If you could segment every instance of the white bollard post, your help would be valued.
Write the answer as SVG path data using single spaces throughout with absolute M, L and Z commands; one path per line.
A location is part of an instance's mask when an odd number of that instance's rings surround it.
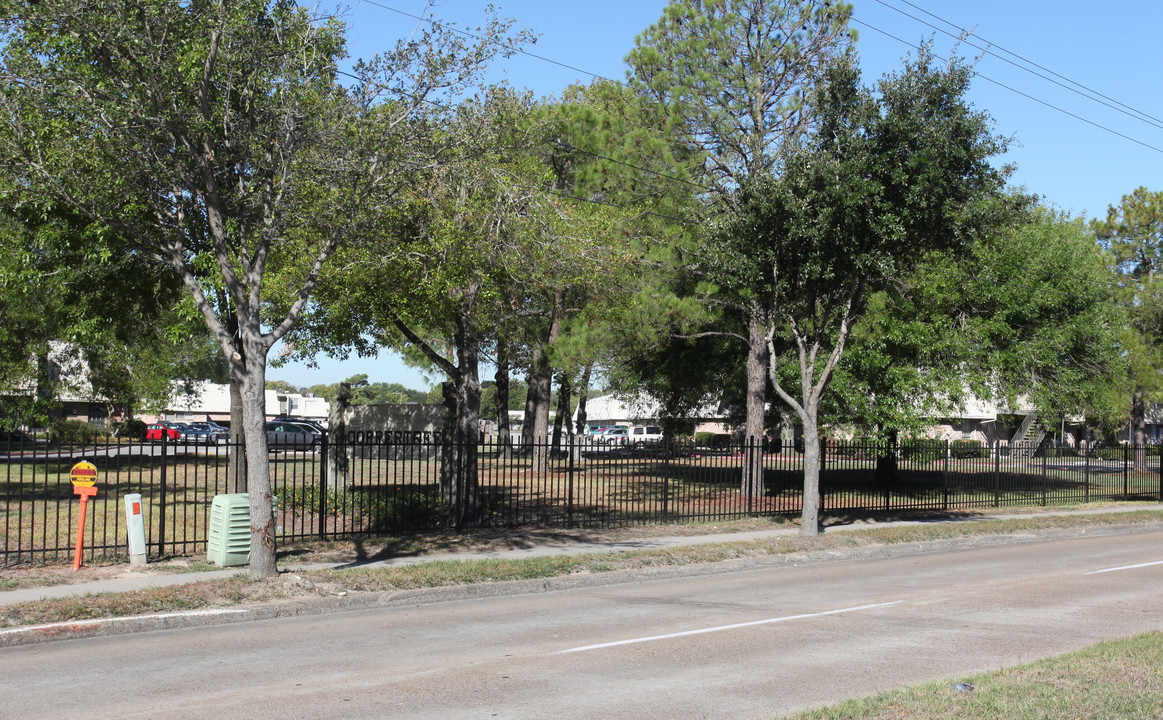
M 141 494 L 129 494 L 124 497 L 126 515 L 130 561 L 132 565 L 143 565 L 147 563 L 144 523 Z

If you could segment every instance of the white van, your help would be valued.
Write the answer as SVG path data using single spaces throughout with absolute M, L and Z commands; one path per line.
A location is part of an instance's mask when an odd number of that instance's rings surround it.
M 644 426 L 634 426 L 630 428 L 627 437 L 626 443 L 634 447 L 642 447 L 659 444 L 663 441 L 663 435 L 661 427 L 646 425 Z

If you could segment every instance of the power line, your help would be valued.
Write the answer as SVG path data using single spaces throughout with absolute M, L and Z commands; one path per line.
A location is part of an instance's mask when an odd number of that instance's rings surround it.
M 1163 149 L 1120 132 L 1094 121 L 1089 120 L 1077 114 L 1068 111 L 1053 104 L 1035 97 L 999 81 L 993 79 L 975 70 L 975 75 L 993 84 L 1079 121 L 1155 152 L 1163 153 Z M 362 0 L 362 2 L 411 18 L 428 23 L 436 27 L 444 28 L 471 38 L 479 40 L 480 36 L 448 24 L 401 10 L 373 0 Z M 593 78 L 623 84 L 622 81 L 614 80 L 593 72 L 517 48 L 511 48 L 517 53 L 589 76 Z M 914 49 L 918 49 L 917 45 L 871 24 L 854 17 L 850 17 L 850 21 L 863 26 Z M 1134 113 L 1143 116 L 1135 118 L 1150 124 L 1157 123 L 1163 128 L 1163 121 L 1158 121 L 1146 114 L 1132 109 Z M 949 34 L 945 31 L 889 5 L 885 5 L 892 9 L 931 28 Z M 998 58 L 1028 72 L 1037 75 L 1030 70 L 1005 59 L 1006 58 Z M 815 5 L 821 6 L 820 0 L 807 0 Z M 1021 56 L 1003 49 L 1005 52 L 1020 58 Z M 1098 96 L 1102 94 L 1086 89 Z M 1082 95 L 1094 101 L 1093 97 Z M 1077 83 L 1073 83 L 1082 87 L 1086 87 Z M 946 23 L 955 27 L 952 23 Z M 881 4 L 885 4 L 880 0 Z
M 1137 115 L 1142 120 L 1157 127 L 1163 128 L 1163 121 L 1149 114 L 1106 95 L 1083 84 L 1066 77 L 1046 67 L 985 38 L 980 38 L 992 48 L 996 48 L 1007 54 L 1012 56 L 1031 66 L 1048 73 L 1095 96 L 1127 110 L 1129 114 Z M 907 0 L 897 0 L 952 27 L 964 35 L 970 35 L 967 30 Z M 982 50 L 1003 61 L 1010 62 L 987 49 Z M 902 12 L 881 0 L 877 2 L 896 11 Z M 1032 73 L 1039 77 L 1044 77 L 1036 73 Z
M 978 71 L 974 70 L 974 75 L 985 80 L 1033 101 L 1104 131 L 1154 151 L 1163 153 L 1163 149 L 1159 148 L 1116 131 L 1098 123 L 1091 121 L 1069 112 L 1050 103 L 1034 97 L 984 75 Z M 919 49 L 917 45 L 882 29 L 852 16 L 849 20 L 914 49 Z M 817 0 L 807 0 L 818 6 L 822 3 Z
M 434 27 L 441 28 L 477 40 L 482 40 L 480 36 L 446 23 L 398 9 L 372 0 L 360 0 L 364 3 L 430 24 Z M 595 79 L 610 80 L 598 74 L 518 48 L 510 48 L 519 54 L 587 75 Z
M 987 54 L 1013 66 L 1094 102 L 1163 130 L 1163 122 L 1145 113 L 1106 97 L 1100 93 L 1045 68 L 982 38 L 988 47 L 979 46 L 967 39 L 971 33 L 905 0 L 899 0 L 920 11 L 930 15 L 958 30 L 960 34 L 955 35 L 889 4 L 883 0 L 876 0 L 879 4 Z M 988 48 L 993 46 L 1031 65 L 1047 72 L 1065 81 L 1060 82 L 993 52 Z M 1083 89 L 1085 93 L 1064 83 L 1069 83 Z
M 612 158 L 574 146 L 566 141 L 557 138 L 553 143 L 558 146 L 596 158 L 604 160 L 633 169 L 651 174 L 663 179 L 666 179 L 685 184 L 704 191 L 713 192 L 712 188 L 686 179 L 675 176 L 667 175 L 661 172 Z
M 1002 88 L 1104 131 L 1157 152 L 1163 153 L 1161 149 L 1070 112 L 975 71 L 975 75 Z M 1052 292 L 1079 299 L 1107 303 L 1130 308 L 1134 306 L 1114 301 L 1104 300 L 1097 296 L 1089 297 L 1048 288 L 1039 288 L 994 280 L 984 280 L 978 276 L 959 274 L 921 266 L 916 266 L 920 269 L 1039 292 Z M 685 184 L 709 192 L 709 187 L 684 179 L 632 164 L 579 148 L 558 139 L 557 143 L 572 150 L 676 182 Z M 1003 51 L 1092 93 L 1129 109 L 1131 113 L 1119 111 L 1129 115 L 1133 113 L 1140 116 L 1135 118 L 1163 128 L 1163 123 L 1150 116 L 1060 75 L 997 45 Z M 373 0 L 362 0 L 368 4 L 445 29 L 478 40 L 480 36 L 448 24 L 401 10 Z M 598 79 L 625 85 L 622 81 L 612 80 L 599 74 L 520 49 L 513 49 L 517 53 Z M 625 210 L 628 209 L 616 204 L 552 190 L 543 190 L 548 193 L 567 199 Z M 914 49 L 918 46 L 853 16 L 850 20 Z M 888 4 L 880 0 L 876 0 L 881 4 L 901 14 L 949 36 L 948 32 Z M 698 225 L 695 221 L 644 210 L 643 214 L 690 225 Z M 1047 78 L 1005 58 L 990 53 L 999 59 L 1043 79 Z M 961 28 L 905 0 L 901 1 L 964 32 Z M 1092 100 L 1096 99 L 1069 88 L 1065 88 Z M 988 49 L 967 43 L 971 46 L 988 53 Z M 819 6 L 818 0 L 807 0 Z M 1100 103 L 1112 108 L 1107 102 Z

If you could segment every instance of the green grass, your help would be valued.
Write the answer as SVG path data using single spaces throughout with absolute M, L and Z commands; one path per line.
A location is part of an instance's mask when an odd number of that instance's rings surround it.
M 1153 632 L 1121 640 L 1100 643 L 1078 652 L 987 673 L 914 686 L 791 716 L 787 720 L 937 720 L 983 720 L 987 718 L 1004 718 L 1008 720 L 1056 720 L 1092 718 L 1128 720 L 1163 718 L 1163 632 Z M 976 687 L 972 692 L 956 693 L 950 689 L 956 683 L 967 683 Z

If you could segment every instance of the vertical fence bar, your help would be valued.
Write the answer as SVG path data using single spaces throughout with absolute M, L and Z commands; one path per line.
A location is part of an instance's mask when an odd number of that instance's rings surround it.
M 1163 442 L 1160 443 L 1159 450 L 1159 498 L 1162 503 L 1163 501 Z
M 950 443 L 947 438 L 944 443 L 945 447 L 942 476 L 942 510 L 947 512 L 949 505 L 949 475 L 950 453 Z
M 822 442 L 818 441 L 818 472 L 817 483 L 818 505 L 818 516 L 822 515 L 828 510 L 827 497 L 827 486 L 825 482 L 827 464 L 826 459 L 826 442 Z
M 667 523 L 669 518 L 669 501 L 670 479 L 671 470 L 670 459 L 672 453 L 677 447 L 674 443 L 673 439 L 669 439 L 664 440 L 663 451 L 663 465 L 662 502 L 661 515 L 663 523 Z
M 328 460 L 330 456 L 329 433 L 324 433 L 321 439 L 319 451 L 319 495 L 318 536 L 322 541 L 326 536 L 325 504 L 328 487 Z M 304 490 L 307 484 L 304 483 Z
M 1042 473 L 1042 505 L 1044 508 L 1047 504 L 1048 484 L 1048 458 L 1049 450 L 1048 448 L 1043 452 Z
M 891 510 L 891 494 L 892 490 L 891 486 L 895 470 L 899 462 L 898 448 L 895 442 L 891 438 L 885 442 L 885 454 L 888 465 L 889 471 L 885 473 L 882 479 L 884 483 L 884 510 L 887 512 Z M 877 463 L 879 466 L 880 461 L 878 456 Z
M 1084 475 L 1085 497 L 1085 502 L 1090 503 L 1090 459 L 1091 451 L 1088 445 L 1084 458 Z
M 159 516 L 158 549 L 159 555 L 165 555 L 164 549 L 166 536 L 167 494 L 167 460 L 168 432 L 166 427 L 162 425 L 161 436 L 161 458 L 160 467 Z
M 754 481 L 756 444 L 754 437 L 748 437 L 746 443 L 746 447 L 744 453 L 745 472 L 748 479 L 747 506 L 747 512 L 748 516 L 752 516 L 754 511 Z
M 1000 504 L 1000 453 L 1001 449 L 1000 438 L 996 443 L 995 458 L 994 481 L 994 507 L 998 507 Z
M 571 435 L 569 439 L 569 446 L 567 472 L 567 527 L 572 528 L 574 524 L 573 520 L 574 500 L 575 447 L 576 437 Z
M 1131 446 L 1130 443 L 1123 445 L 1123 483 L 1124 487 L 1123 498 L 1125 501 L 1129 496 L 1128 488 L 1129 480 L 1129 450 Z

